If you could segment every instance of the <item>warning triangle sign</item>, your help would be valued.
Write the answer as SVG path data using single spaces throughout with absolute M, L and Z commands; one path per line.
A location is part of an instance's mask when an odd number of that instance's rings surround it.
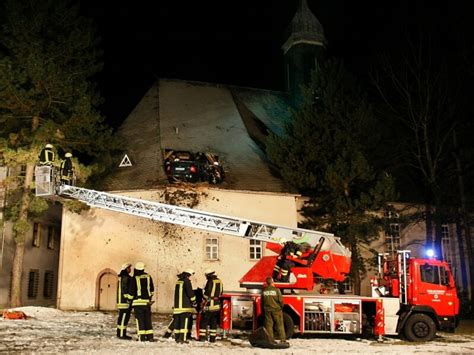
M 122 159 L 120 165 L 119 163 L 119 167 L 126 167 L 133 166 L 133 165 L 130 160 L 127 154 L 125 154 Z

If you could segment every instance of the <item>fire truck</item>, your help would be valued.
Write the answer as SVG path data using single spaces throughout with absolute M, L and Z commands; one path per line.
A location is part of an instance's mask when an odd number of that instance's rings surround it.
M 237 330 L 254 330 L 262 323 L 262 312 L 260 292 L 266 277 L 271 274 L 284 244 L 290 242 L 310 246 L 302 258 L 286 257 L 296 265 L 291 270 L 289 282 L 275 282 L 276 286 L 282 290 L 285 305 L 283 310 L 285 329 L 288 339 L 296 332 L 303 334 L 357 334 L 378 336 L 399 335 L 411 341 L 428 341 L 434 338 L 437 330 L 454 331 L 458 324 L 459 303 L 452 273 L 446 262 L 433 259 L 411 258 L 408 250 L 401 250 L 394 259 L 380 253 L 379 258 L 378 276 L 372 279 L 372 295 L 366 296 L 331 294 L 315 294 L 313 290 L 318 278 L 343 282 L 349 273 L 351 264 L 351 251 L 341 243 L 340 238 L 328 233 L 298 228 L 293 228 L 217 214 L 68 185 L 59 183 L 54 166 L 45 165 L 35 168 L 36 196 L 48 198 L 63 198 L 81 201 L 93 207 L 111 210 L 163 222 L 265 242 L 266 248 L 274 252 L 274 256 L 264 256 L 240 280 L 240 286 L 248 291 L 236 292 L 225 292 L 222 296 L 221 327 L 225 336 Z

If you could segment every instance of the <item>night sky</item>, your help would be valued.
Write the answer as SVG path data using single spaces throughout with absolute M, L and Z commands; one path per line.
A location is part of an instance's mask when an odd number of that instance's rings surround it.
M 97 78 L 105 103 L 102 108 L 110 123 L 116 125 L 125 118 L 156 79 L 165 78 L 191 80 L 279 90 L 283 90 L 283 57 L 281 47 L 285 39 L 285 31 L 296 10 L 296 0 L 185 1 L 113 1 L 81 0 L 81 8 L 84 15 L 93 19 L 98 28 L 104 52 L 104 70 Z M 400 52 L 406 45 L 406 33 L 416 33 L 420 31 L 431 36 L 445 51 L 453 51 L 462 46 L 472 47 L 473 27 L 470 23 L 472 14 L 471 1 L 460 1 L 452 0 L 441 5 L 434 1 L 410 0 L 385 1 L 377 0 L 356 1 L 352 0 L 308 0 L 308 4 L 323 26 L 328 43 L 328 54 L 344 59 L 349 69 L 357 75 L 363 78 L 374 64 L 379 53 L 387 51 Z

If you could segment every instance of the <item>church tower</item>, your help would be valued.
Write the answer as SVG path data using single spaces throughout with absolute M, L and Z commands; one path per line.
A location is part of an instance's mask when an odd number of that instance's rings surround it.
M 315 67 L 316 63 L 323 58 L 325 52 L 326 40 L 324 34 L 323 27 L 308 7 L 307 0 L 298 0 L 298 7 L 296 13 L 288 27 L 288 31 L 289 35 L 282 47 L 284 54 L 285 76 L 285 81 L 286 91 L 290 93 L 294 103 L 298 102 L 301 96 L 301 85 L 309 83 L 311 79 L 311 72 Z

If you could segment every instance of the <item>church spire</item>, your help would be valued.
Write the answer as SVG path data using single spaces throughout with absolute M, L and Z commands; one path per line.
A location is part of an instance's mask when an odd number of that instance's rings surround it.
M 301 43 L 311 44 L 324 47 L 326 43 L 323 27 L 319 21 L 311 11 L 307 4 L 307 0 L 299 0 L 297 11 L 292 20 L 289 26 L 289 37 L 282 47 L 284 53 L 288 52 L 294 45 Z
M 282 47 L 284 53 L 286 90 L 291 96 L 294 104 L 297 105 L 302 100 L 302 86 L 308 84 L 311 80 L 311 74 L 318 62 L 324 59 L 325 55 L 326 40 L 322 25 L 309 8 L 306 0 L 299 0 L 297 10 L 288 28 L 289 35 Z

